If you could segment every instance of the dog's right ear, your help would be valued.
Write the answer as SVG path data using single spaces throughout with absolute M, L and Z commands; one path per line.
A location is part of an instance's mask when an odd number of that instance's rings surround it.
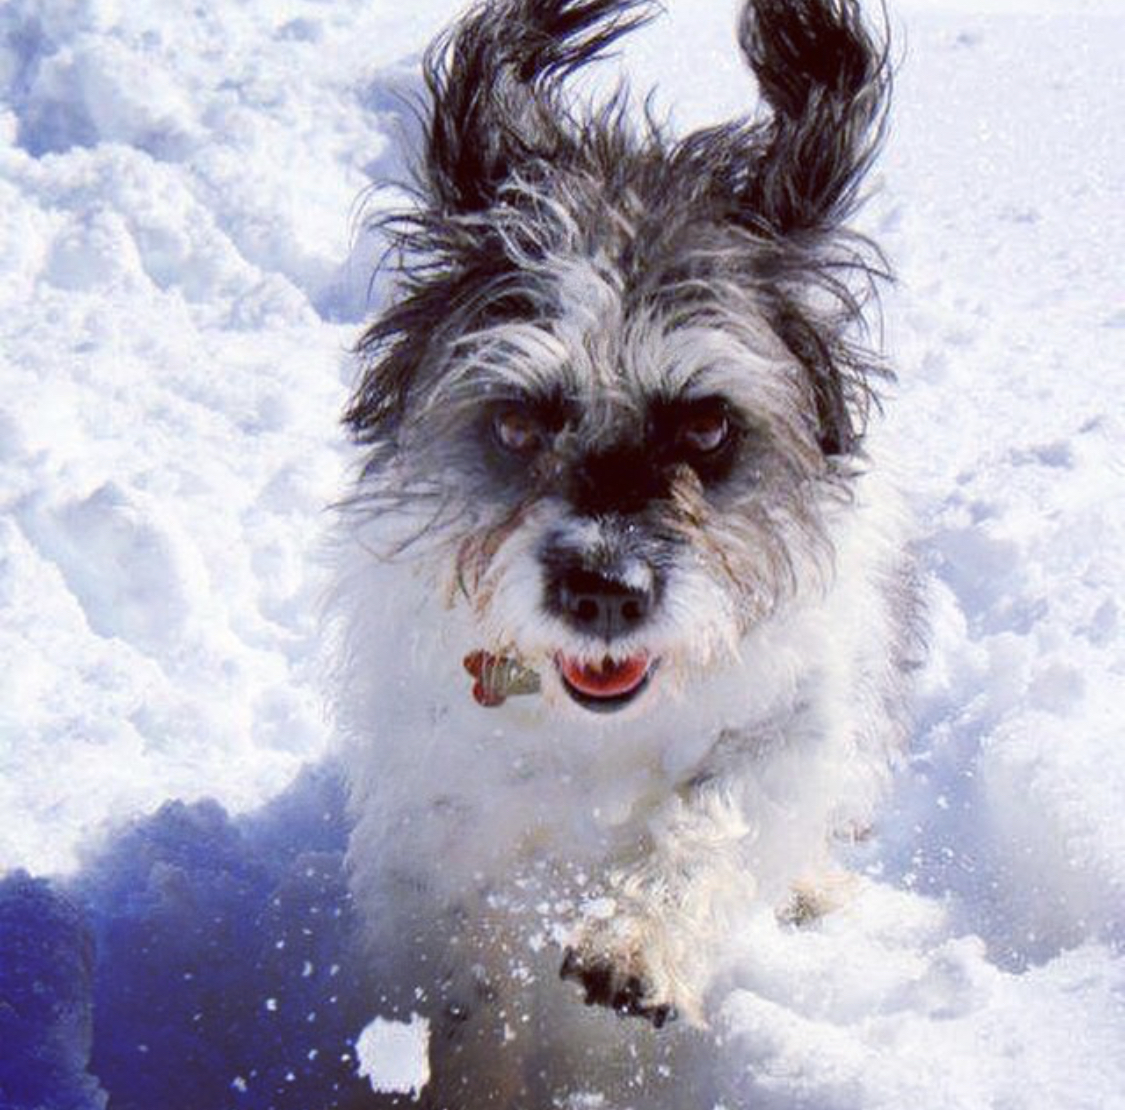
M 426 129 L 424 184 L 431 205 L 444 214 L 472 214 L 492 206 L 502 185 L 538 163 L 564 161 L 575 138 L 560 90 L 566 76 L 605 52 L 617 39 L 656 14 L 650 0 L 494 0 L 476 7 L 426 53 L 423 69 L 431 103 Z
M 380 221 L 396 255 L 401 295 L 368 325 L 357 346 L 364 370 L 343 418 L 357 441 L 369 448 L 363 473 L 375 473 L 397 454 L 397 439 L 412 397 L 450 337 L 471 327 L 474 312 L 499 310 L 512 293 L 503 286 L 505 261 L 493 257 L 500 249 L 497 236 L 466 230 L 463 218 L 486 214 L 509 182 L 535 185 L 537 170 L 573 161 L 583 134 L 561 90 L 567 75 L 604 53 L 618 38 L 656 14 L 652 0 L 484 0 L 427 51 L 422 69 L 430 100 L 423 117 L 424 143 L 417 178 L 420 205 Z

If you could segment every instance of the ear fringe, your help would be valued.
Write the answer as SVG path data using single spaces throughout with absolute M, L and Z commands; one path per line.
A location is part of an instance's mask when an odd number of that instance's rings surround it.
M 781 235 L 837 228 L 855 207 L 860 183 L 883 142 L 891 82 L 888 36 L 877 42 L 862 20 L 857 0 L 750 0 L 742 14 L 738 41 L 773 112 L 760 158 L 748 182 L 747 206 Z
M 743 201 L 756 220 L 786 241 L 799 275 L 801 253 L 811 248 L 817 258 L 814 284 L 830 293 L 852 323 L 864 324 L 863 304 L 833 270 L 863 274 L 872 293 L 876 281 L 889 277 L 885 260 L 875 244 L 841 229 L 858 204 L 860 187 L 884 140 L 891 85 L 888 35 L 877 40 L 864 24 L 857 0 L 750 0 L 743 12 L 738 40 L 774 115 L 765 125 L 761 151 Z M 827 456 L 849 456 L 858 452 L 868 410 L 877 399 L 870 379 L 882 369 L 844 339 L 841 329 L 819 327 L 797 298 L 784 297 L 774 321 L 781 337 L 809 371 L 817 404 L 822 448 Z M 836 244 L 832 264 L 817 241 L 828 239 Z
M 575 128 L 560 93 L 567 75 L 603 55 L 621 37 L 657 14 L 652 0 L 503 0 L 480 5 L 428 51 L 424 60 L 424 76 L 433 104 L 426 136 L 425 179 L 434 203 L 447 213 L 475 213 L 490 207 L 502 185 L 524 164 L 537 160 L 564 160 L 576 142 Z
M 821 446 L 826 456 L 849 456 L 859 450 L 867 413 L 877 401 L 872 378 L 890 376 L 866 351 L 847 340 L 847 331 L 865 326 L 865 302 L 874 301 L 877 283 L 890 277 L 885 259 L 876 245 L 844 227 L 860 201 L 860 187 L 884 139 L 891 84 L 888 37 L 876 38 L 863 23 L 857 0 L 748 0 L 741 17 L 738 39 L 771 113 L 762 119 L 734 122 L 701 130 L 685 138 L 672 153 L 677 173 L 706 180 L 709 200 L 725 221 L 746 231 L 757 241 L 756 262 L 775 330 L 806 370 L 814 391 Z M 838 310 L 840 319 L 829 321 L 805 304 L 811 290 L 819 290 Z M 857 276 L 863 288 L 852 289 Z

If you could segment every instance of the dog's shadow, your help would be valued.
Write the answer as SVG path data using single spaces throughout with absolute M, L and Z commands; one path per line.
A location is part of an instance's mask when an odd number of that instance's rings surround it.
M 201 1107 L 303 1108 L 375 1106 L 368 1083 L 357 1076 L 354 1040 L 372 1015 L 371 992 L 353 948 L 353 913 L 344 872 L 345 825 L 342 782 L 334 766 L 326 764 L 306 770 L 288 791 L 251 816 L 233 820 L 216 802 L 172 803 L 121 831 L 77 875 L 62 884 L 16 872 L 0 880 L 0 1100 L 6 1110 L 99 1110 L 108 1104 L 116 1110 L 197 1110 Z

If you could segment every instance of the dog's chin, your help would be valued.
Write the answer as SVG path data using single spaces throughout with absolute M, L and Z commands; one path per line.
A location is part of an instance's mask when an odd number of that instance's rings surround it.
M 553 660 L 563 689 L 573 702 L 584 709 L 594 713 L 609 714 L 620 711 L 637 702 L 648 688 L 659 665 L 659 659 L 643 651 L 620 659 L 606 654 L 600 661 L 593 662 L 559 652 Z

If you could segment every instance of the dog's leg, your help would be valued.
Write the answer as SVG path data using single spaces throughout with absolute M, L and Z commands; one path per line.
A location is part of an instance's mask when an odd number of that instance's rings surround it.
M 520 1036 L 523 1001 L 515 968 L 520 947 L 506 914 L 490 911 L 481 895 L 465 895 L 455 903 L 433 898 L 428 885 L 384 878 L 380 886 L 389 893 L 383 898 L 375 932 L 368 938 L 382 1013 L 401 1021 L 417 1013 L 429 1021 L 429 1079 L 416 1102 L 411 1095 L 386 1096 L 374 1106 L 414 1106 L 424 1110 L 539 1110 L 528 1096 L 524 1074 L 529 1044 Z
M 740 849 L 750 831 L 729 783 L 715 776 L 689 781 L 651 817 L 640 853 L 612 871 L 605 897 L 590 902 L 574 943 L 567 950 L 560 974 L 583 984 L 586 1003 L 604 1005 L 620 1013 L 644 1017 L 658 1027 L 676 1015 L 702 1026 L 702 1001 L 713 967 L 713 956 L 721 935 L 721 904 L 724 899 L 750 900 L 755 884 L 744 868 Z

